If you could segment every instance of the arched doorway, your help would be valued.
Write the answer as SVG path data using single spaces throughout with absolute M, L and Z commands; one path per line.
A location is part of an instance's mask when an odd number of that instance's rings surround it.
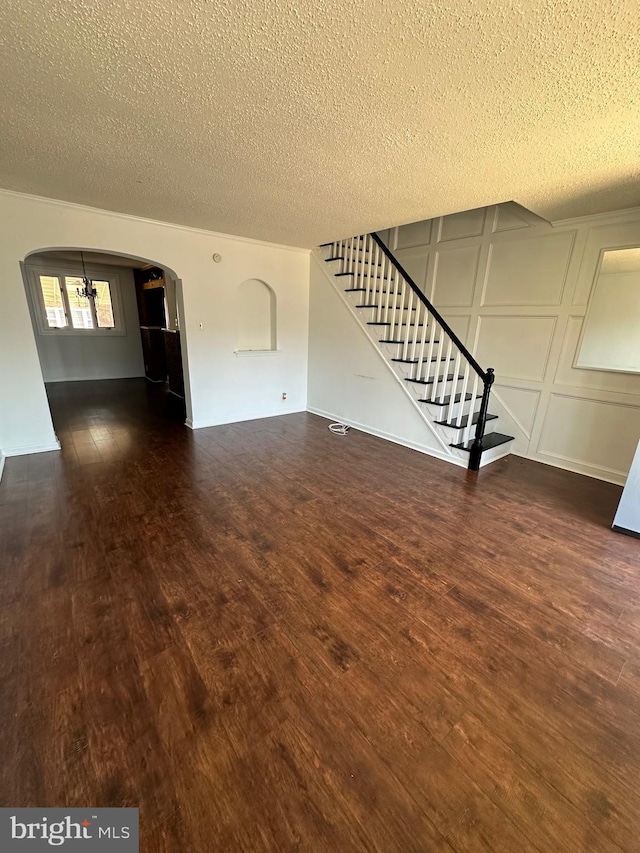
M 76 443 L 83 432 L 92 451 L 115 430 L 120 430 L 121 443 L 132 431 L 133 425 L 159 416 L 181 426 L 190 414 L 190 398 L 182 317 L 181 281 L 175 271 L 153 260 L 127 254 L 77 247 L 53 247 L 30 252 L 21 264 L 36 344 L 56 434 L 63 445 L 74 435 Z

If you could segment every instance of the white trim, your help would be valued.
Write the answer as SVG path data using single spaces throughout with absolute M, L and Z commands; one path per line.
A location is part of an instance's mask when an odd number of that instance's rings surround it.
M 312 414 L 317 415 L 331 421 L 343 423 L 354 429 L 408 448 L 433 457 L 440 460 L 466 469 L 468 466 L 468 462 L 459 457 L 442 453 L 432 448 L 427 447 L 416 442 L 412 442 L 402 437 L 396 435 L 356 421 L 348 419 L 308 405 L 306 411 Z
M 3 452 L 1 450 L 0 452 L 0 482 L 1 482 L 6 458 Z
M 314 249 L 270 242 L 248 237 L 220 232 L 169 222 L 162 221 L 120 212 L 107 210 L 60 199 L 46 197 L 0 188 L 0 195 L 23 198 L 52 205 L 56 205 L 101 215 L 123 219 L 195 233 L 214 238 L 222 238 L 272 248 L 302 253 L 308 255 Z
M 237 423 L 242 423 L 246 421 L 256 420 L 265 418 L 278 417 L 283 415 L 294 414 L 307 411 L 306 407 L 288 407 L 283 409 L 261 412 L 256 412 L 248 414 L 243 413 L 237 416 L 233 416 L 219 420 L 211 421 L 197 421 L 187 418 L 184 424 L 193 430 L 205 428 Z
M 61 448 L 60 443 L 57 439 L 49 444 L 20 446 L 12 448 L 6 448 L 2 451 L 6 457 L 20 456 L 44 452 L 59 451 Z
M 620 209 L 594 214 L 586 215 L 551 221 L 547 219 L 553 228 L 560 227 L 571 226 L 587 222 L 596 222 L 606 220 L 615 220 L 619 218 L 625 218 L 636 214 L 640 220 L 640 207 L 635 207 Z

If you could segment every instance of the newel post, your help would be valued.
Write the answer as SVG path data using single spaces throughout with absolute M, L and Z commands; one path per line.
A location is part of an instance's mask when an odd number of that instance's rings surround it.
M 476 426 L 475 437 L 470 451 L 469 470 L 479 471 L 483 448 L 483 440 L 488 410 L 489 400 L 491 389 L 495 379 L 494 368 L 488 368 L 484 377 L 484 386 L 480 409 Z M 472 417 L 473 409 L 473 400 L 472 403 L 469 416 Z

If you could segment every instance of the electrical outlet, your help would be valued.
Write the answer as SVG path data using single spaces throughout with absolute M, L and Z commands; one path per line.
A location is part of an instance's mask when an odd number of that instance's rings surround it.
M 282 394 L 282 399 L 284 402 L 287 398 L 287 394 L 288 393 L 284 392 Z

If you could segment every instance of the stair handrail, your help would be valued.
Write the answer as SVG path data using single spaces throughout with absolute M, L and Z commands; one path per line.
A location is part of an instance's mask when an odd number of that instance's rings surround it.
M 479 471 L 483 449 L 483 440 L 485 431 L 490 393 L 495 379 L 494 368 L 489 368 L 485 371 L 438 311 L 378 235 L 376 232 L 371 232 L 370 236 L 383 253 L 390 263 L 394 266 L 440 326 L 453 342 L 482 380 L 483 384 L 483 391 L 480 408 L 473 441 L 470 451 L 469 470 Z
M 462 353 L 476 372 L 486 384 L 493 371 L 484 371 L 480 365 L 460 339 L 403 267 L 398 260 L 383 242 L 376 232 L 371 232 L 370 236 L 379 247 L 387 258 L 397 269 L 418 297 Z

